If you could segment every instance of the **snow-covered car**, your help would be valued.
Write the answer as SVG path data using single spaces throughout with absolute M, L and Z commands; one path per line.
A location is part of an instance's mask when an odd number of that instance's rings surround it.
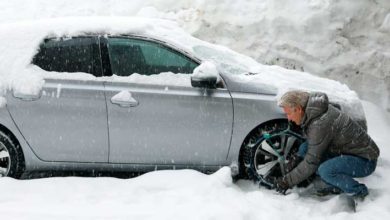
M 72 18 L 65 18 L 4 24 L 0 26 L 0 175 L 18 178 L 31 171 L 67 170 L 126 171 L 150 171 L 154 170 L 191 168 L 203 171 L 214 171 L 223 166 L 232 166 L 234 175 L 246 175 L 250 172 L 265 174 L 277 166 L 275 152 L 288 158 L 287 150 L 298 145 L 299 140 L 293 136 L 281 135 L 271 140 L 272 144 L 253 144 L 266 134 L 286 129 L 288 124 L 284 114 L 277 105 L 277 98 L 285 91 L 296 88 L 327 92 L 331 100 L 357 120 L 364 123 L 365 119 L 361 104 L 355 92 L 338 82 L 275 66 L 266 66 L 224 47 L 202 41 L 187 34 L 171 21 L 141 18 L 103 17 Z M 249 164 L 244 157 L 249 157 Z

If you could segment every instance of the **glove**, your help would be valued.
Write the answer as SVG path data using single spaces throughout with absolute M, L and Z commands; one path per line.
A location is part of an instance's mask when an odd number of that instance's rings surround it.
M 276 191 L 284 195 L 285 195 L 287 190 L 289 189 L 289 185 L 287 181 L 284 177 L 280 177 L 276 179 L 274 184 L 275 186 Z
M 289 185 L 287 181 L 284 177 L 280 177 L 276 178 L 277 177 L 268 177 L 264 180 L 269 184 L 267 188 L 271 189 L 275 189 L 278 192 L 282 194 L 285 194 L 288 189 L 289 189 Z

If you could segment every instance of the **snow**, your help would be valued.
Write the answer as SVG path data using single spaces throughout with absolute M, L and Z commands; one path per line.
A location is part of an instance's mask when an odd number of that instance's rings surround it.
M 5 106 L 7 102 L 6 103 L 6 98 L 4 97 L 0 97 L 0 108 L 4 107 Z
M 40 93 L 41 89 L 44 84 L 44 79 L 36 75 L 32 74 L 28 74 L 27 70 L 23 75 L 24 70 L 20 70 L 22 71 L 13 75 L 10 74 L 8 79 L 10 84 L 9 87 L 13 88 L 13 91 L 18 94 L 29 95 L 37 95 Z M 3 83 L 7 82 L 6 81 L 3 77 Z
M 0 23 L 61 17 L 84 16 L 141 16 L 151 18 L 162 18 L 174 21 L 191 34 L 203 40 L 223 45 L 254 58 L 262 64 L 274 64 L 291 69 L 303 70 L 321 76 L 334 79 L 346 84 L 357 92 L 361 98 L 370 100 L 385 108 L 390 108 L 390 77 L 388 69 L 390 69 L 390 41 L 388 41 L 390 0 L 365 0 L 357 2 L 353 0 L 305 0 L 298 3 L 293 0 L 267 0 L 263 1 L 243 0 L 238 1 L 226 0 L 183 0 L 179 1 L 169 0 L 117 0 L 113 1 L 97 0 L 59 0 L 55 1 L 43 0 L 15 0 L 0 2 Z
M 124 105 L 128 102 L 136 103 L 137 102 L 132 96 L 131 92 L 127 91 L 122 91 L 112 97 L 111 100 L 112 102 L 117 103 L 122 103 Z
M 296 89 L 301 89 L 309 91 L 315 91 L 324 92 L 328 94 L 330 100 L 337 103 L 348 103 L 348 106 L 354 106 L 359 98 L 356 93 L 348 88 L 348 86 L 337 81 L 332 80 L 320 77 L 314 76 L 308 73 L 290 70 L 274 65 L 272 66 L 263 65 L 259 66 L 253 66 L 251 70 L 252 73 L 258 73 L 253 75 L 241 75 L 237 76 L 241 80 L 245 82 L 249 82 L 262 83 L 266 82 L 278 88 L 278 97 L 279 97 L 288 91 Z
M 390 13 L 388 14 L 387 14 L 380 28 L 381 31 L 384 32 L 390 33 Z
M 60 98 L 62 86 L 63 85 L 59 84 L 58 83 L 57 88 L 56 98 Z
M 92 178 L 80 177 L 65 177 L 45 178 L 29 180 L 17 180 L 9 178 L 0 178 L 1 195 L 0 200 L 0 215 L 4 218 L 17 220 L 22 219 L 136 219 L 140 220 L 147 219 L 195 219 L 199 220 L 216 219 L 248 220 L 267 219 L 284 220 L 343 219 L 350 218 L 358 220 L 374 219 L 390 219 L 390 177 L 388 173 L 390 166 L 390 149 L 386 147 L 390 140 L 388 133 L 390 129 L 390 119 L 388 114 L 374 104 L 364 102 L 364 107 L 367 114 L 369 133 L 379 146 L 381 150 L 381 155 L 378 161 L 378 166 L 374 174 L 360 180 L 369 186 L 370 194 L 363 203 L 359 204 L 357 213 L 349 212 L 339 195 L 323 199 L 305 194 L 305 189 L 294 188 L 289 195 L 284 196 L 263 188 L 259 188 L 249 180 L 239 180 L 236 184 L 232 181 L 230 168 L 224 167 L 215 173 L 208 175 L 191 170 L 155 171 L 130 179 L 121 179 L 105 177 Z
M 45 78 L 90 80 L 103 81 L 114 81 L 166 85 L 190 86 L 190 75 L 183 74 L 163 73 L 158 75 L 146 76 L 135 74 L 128 77 L 121 77 L 117 76 L 97 78 L 87 74 L 79 73 L 72 74 L 51 72 L 46 72 L 30 63 L 40 44 L 45 37 L 60 37 L 75 36 L 85 33 L 126 34 L 126 33 L 141 34 L 148 37 L 157 38 L 165 41 L 195 55 L 202 63 L 199 68 L 195 69 L 195 75 L 206 74 L 218 75 L 219 72 L 233 75 L 232 78 L 247 78 L 246 81 L 260 85 L 268 84 L 278 88 L 278 96 L 282 95 L 288 89 L 295 88 L 328 92 L 331 101 L 347 104 L 346 110 L 353 113 L 357 118 L 362 118 L 363 113 L 359 105 L 358 95 L 345 85 L 332 80 L 328 80 L 294 70 L 289 70 L 275 66 L 268 66 L 260 64 L 250 57 L 240 54 L 226 47 L 205 42 L 193 37 L 177 26 L 175 22 L 169 20 L 134 17 L 107 17 L 91 16 L 89 17 L 74 17 L 47 19 L 0 24 L 0 41 L 8 43 L 0 45 L 0 59 L 4 62 L 0 62 L 0 88 L 6 88 L 18 94 L 30 94 L 37 95 L 41 91 Z M 243 76 L 249 72 L 257 74 Z
M 390 124 L 389 115 L 376 105 L 389 108 L 389 79 L 390 59 L 388 35 L 390 28 L 389 0 L 368 1 L 308 0 L 304 1 L 274 0 L 259 1 L 247 0 L 238 1 L 226 0 L 131 0 L 106 1 L 102 0 L 15 0 L 0 2 L 0 41 L 0 46 L 0 108 L 6 106 L 5 91 L 12 89 L 22 94 L 38 94 L 47 78 L 149 83 L 167 85 L 164 90 L 169 91 L 169 85 L 190 86 L 190 74 L 163 73 L 149 77 L 136 74 L 126 77 L 97 78 L 86 73 L 50 73 L 31 65 L 31 57 L 37 52 L 37 46 L 47 34 L 56 37 L 88 31 L 107 31 L 114 34 L 124 31 L 162 36 L 205 59 L 218 64 L 217 69 L 238 73 L 232 77 L 245 82 L 257 84 L 266 82 L 279 88 L 278 94 L 304 86 L 308 90 L 324 91 L 330 94 L 330 99 L 351 102 L 359 97 L 347 87 L 355 88 L 361 97 L 373 100 L 377 105 L 363 102 L 368 121 L 368 131 L 380 148 L 381 152 L 376 172 L 371 177 L 360 179 L 370 187 L 370 194 L 364 203 L 359 206 L 357 213 L 347 212 L 342 200 L 337 196 L 324 200 L 306 195 L 304 189 L 293 189 L 291 194 L 284 196 L 256 186 L 252 182 L 243 180 L 233 184 L 229 168 L 225 167 L 213 174 L 207 175 L 191 170 L 156 171 L 131 179 L 70 177 L 64 178 L 48 178 L 29 180 L 16 180 L 8 178 L 0 178 L 0 217 L 10 219 L 201 219 L 304 219 L 390 219 L 390 177 L 388 173 L 390 162 L 389 136 Z M 191 34 L 207 41 L 225 45 L 252 57 L 263 64 L 275 64 L 294 69 L 306 71 L 338 80 L 343 83 L 312 76 L 307 73 L 288 70 L 275 66 L 260 65 L 255 60 L 237 53 L 225 47 L 202 42 L 184 33 L 178 25 Z M 125 90 L 118 94 L 120 100 L 129 96 Z M 148 20 L 127 17 L 135 15 L 152 19 Z M 61 91 L 61 84 L 57 88 L 57 97 Z M 88 20 L 76 16 L 91 16 Z M 164 22 L 152 18 L 165 18 Z M 38 27 L 33 20 L 40 20 Z M 45 18 L 60 18 L 54 21 Z M 254 75 L 245 75 L 249 71 Z
M 132 96 L 130 92 L 128 91 L 122 91 L 111 98 L 113 99 L 111 100 L 122 101 L 126 101 L 132 98 Z
M 221 80 L 219 75 L 219 71 L 217 69 L 216 65 L 212 62 L 208 61 L 204 61 L 199 66 L 195 68 L 193 74 L 191 74 L 195 77 L 201 78 L 206 77 L 216 77 L 218 82 Z
M 118 82 L 137 83 L 148 84 L 159 85 L 180 86 L 191 87 L 190 74 L 177 74 L 170 72 L 164 72 L 162 73 L 148 76 L 135 73 L 127 77 L 119 76 L 105 77 L 98 80 L 102 80 L 112 82 Z
M 5 151 L 1 151 L 0 154 L 0 158 L 2 158 L 9 157 L 9 153 Z

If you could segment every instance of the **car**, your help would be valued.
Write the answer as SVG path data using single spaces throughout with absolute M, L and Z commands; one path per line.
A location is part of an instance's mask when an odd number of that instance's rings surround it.
M 282 111 L 277 105 L 277 99 L 283 92 L 294 88 L 327 92 L 332 102 L 344 111 L 350 112 L 352 117 L 364 124 L 365 118 L 360 101 L 355 93 L 341 83 L 309 74 L 274 66 L 266 66 L 227 48 L 200 40 L 188 34 L 171 21 L 155 19 L 114 17 L 69 17 L 4 24 L 0 25 L 1 44 L 0 49 L 0 175 L 21 178 L 34 171 L 78 171 L 145 172 L 163 169 L 195 169 L 205 172 L 212 172 L 224 166 L 232 167 L 232 175 L 253 178 L 275 174 L 303 140 L 299 136 L 299 129 L 287 121 Z M 280 156 L 286 159 L 281 163 Z

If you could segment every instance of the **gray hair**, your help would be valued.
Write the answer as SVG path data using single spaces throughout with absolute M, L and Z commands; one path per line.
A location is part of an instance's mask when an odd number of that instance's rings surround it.
M 302 107 L 304 110 L 306 106 L 309 98 L 310 93 L 300 90 L 293 90 L 288 92 L 287 92 L 279 99 L 278 104 L 281 107 L 291 107 L 289 108 L 298 107 Z

